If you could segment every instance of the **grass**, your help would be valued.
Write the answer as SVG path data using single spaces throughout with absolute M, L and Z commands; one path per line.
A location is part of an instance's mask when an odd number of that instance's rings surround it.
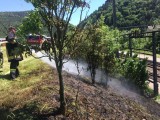
M 30 74 L 35 71 L 39 68 L 41 67 L 42 62 L 40 60 L 36 59 L 35 59 L 32 57 L 24 58 L 24 60 L 20 62 L 19 68 L 21 76 L 15 79 L 15 81 L 10 81 L 9 78 L 9 71 L 10 71 L 9 69 L 10 63 L 9 63 L 5 53 L 5 48 L 3 48 L 4 60 L 3 68 L 0 74 L 1 78 L 0 76 L 0 80 L 4 82 L 1 82 L 0 86 L 0 91 L 4 89 L 5 90 L 7 89 L 8 90 L 11 85 L 12 84 L 14 83 L 15 85 L 13 86 L 17 86 L 16 82 L 17 84 L 18 82 L 19 88 L 21 85 L 22 87 L 21 82 L 25 82 L 20 79 L 24 78 L 22 79 L 27 79 L 31 77 Z M 34 79 L 31 81 L 25 81 L 26 83 L 25 85 L 36 82 L 37 81 L 36 77 L 31 79 Z M 38 76 L 37 76 L 38 78 L 40 77 Z
M 160 105 L 160 95 L 158 95 L 155 99 Z
M 3 48 L 4 60 L 3 69 L 1 69 L 0 78 L 0 83 L 1 81 L 0 88 L 0 116 L 1 120 L 5 120 L 6 119 L 6 115 L 7 113 L 7 117 L 12 117 L 12 119 L 15 115 L 8 109 L 12 108 L 16 109 L 16 107 L 21 106 L 23 106 L 26 102 L 31 106 L 33 107 L 32 100 L 34 100 L 34 98 L 29 98 L 32 96 L 30 95 L 37 86 L 37 84 L 41 81 L 43 81 L 43 78 L 47 76 L 47 72 L 45 70 L 53 72 L 52 71 L 52 70 L 48 68 L 48 66 L 38 59 L 31 57 L 24 58 L 24 60 L 20 62 L 19 68 L 20 72 L 20 77 L 19 77 L 14 80 L 10 80 L 9 77 L 9 64 L 6 55 L 5 51 L 6 51 L 4 46 Z M 42 95 L 36 95 L 34 97 L 39 97 Z M 29 113 L 28 115 L 30 116 Z M 7 112 L 4 112 L 5 111 Z

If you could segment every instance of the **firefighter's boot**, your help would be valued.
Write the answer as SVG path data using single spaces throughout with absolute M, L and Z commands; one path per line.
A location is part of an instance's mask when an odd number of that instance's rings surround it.
M 16 78 L 16 69 L 10 69 L 10 77 L 12 80 Z

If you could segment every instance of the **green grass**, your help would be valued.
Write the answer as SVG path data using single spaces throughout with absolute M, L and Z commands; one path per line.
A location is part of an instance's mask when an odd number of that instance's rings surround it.
M 9 68 L 10 64 L 8 61 L 7 56 L 6 58 L 5 48 L 3 48 L 4 60 L 3 68 L 0 74 L 1 77 L 0 78 L 1 83 L 0 86 L 0 91 L 5 90 L 6 90 L 10 89 L 11 85 L 17 86 L 17 87 L 24 86 L 21 84 L 24 84 L 25 86 L 31 83 L 37 82 L 37 81 L 36 77 L 40 78 L 38 77 L 40 76 L 36 76 L 35 78 L 31 78 L 34 80 L 30 81 L 27 81 L 29 80 L 24 81 L 24 80 L 30 78 L 31 76 L 29 75 L 33 72 L 36 72 L 37 69 L 41 68 L 41 66 L 42 62 L 38 59 L 34 59 L 33 57 L 24 58 L 24 60 L 20 62 L 20 64 L 18 68 L 19 68 L 20 72 L 20 77 L 17 78 L 13 81 L 12 82 L 9 78 L 9 70 L 10 72 Z M 25 85 L 24 83 L 24 82 L 27 83 Z M 18 86 L 16 85 L 18 84 Z M 23 79 L 23 82 L 22 80 Z
M 158 95 L 155 99 L 160 105 L 160 95 Z
M 48 72 L 52 72 L 52 69 L 42 62 L 41 60 L 30 57 L 24 58 L 24 60 L 20 62 L 19 68 L 20 72 L 20 76 L 14 80 L 10 80 L 9 77 L 9 64 L 6 55 L 5 47 L 3 47 L 4 61 L 3 68 L 0 74 L 0 120 L 6 120 L 8 116 L 9 117 L 13 119 L 13 118 L 17 120 L 22 118 L 23 119 L 33 119 L 31 113 L 24 113 L 27 112 L 29 108 L 30 109 L 34 107 L 37 108 L 37 105 L 32 103 L 36 102 L 35 101 L 35 99 L 37 99 L 43 96 L 44 97 L 48 91 L 46 91 L 47 87 L 43 90 L 44 86 L 43 86 L 42 90 L 41 88 L 42 87 L 37 85 L 44 81 L 42 80 L 47 77 Z M 32 94 L 38 89 L 41 89 L 44 93 L 43 92 L 37 95 Z M 18 109 L 16 108 L 22 108 L 22 110 Z M 40 108 L 43 106 L 39 106 Z M 51 76 L 50 79 L 52 78 Z M 11 112 L 14 111 L 13 113 Z M 20 115 L 23 114 L 25 115 Z M 24 117 L 27 116 L 26 118 Z

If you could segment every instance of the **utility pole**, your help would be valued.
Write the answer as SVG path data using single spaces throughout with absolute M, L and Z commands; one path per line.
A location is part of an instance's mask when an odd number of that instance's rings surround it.
M 112 0 L 112 4 L 113 14 L 112 13 L 113 17 L 113 27 L 116 28 L 116 7 L 115 0 Z
M 154 87 L 154 94 L 156 97 L 159 93 L 158 92 L 158 84 L 157 81 L 158 83 L 157 78 L 157 62 L 156 58 L 157 60 L 156 55 L 156 35 L 155 34 L 157 33 L 153 32 L 152 35 L 152 43 L 153 47 L 152 45 L 153 60 L 153 73 Z
M 115 30 L 116 26 L 116 5 L 115 0 L 112 0 L 112 5 L 113 15 L 112 13 L 113 21 L 113 27 Z M 116 57 L 119 58 L 119 50 L 117 50 L 116 53 Z

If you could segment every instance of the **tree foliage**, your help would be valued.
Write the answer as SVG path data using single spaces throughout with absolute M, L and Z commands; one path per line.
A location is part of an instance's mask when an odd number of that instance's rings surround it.
M 83 36 L 86 36 L 86 39 L 78 51 L 75 55 L 77 55 L 77 57 L 83 57 L 88 64 L 88 69 L 90 72 L 93 85 L 95 82 L 96 69 L 100 68 L 104 69 L 107 74 L 111 74 L 115 71 L 116 61 L 116 53 L 120 46 L 117 39 L 120 38 L 120 31 L 116 29 L 115 30 L 109 27 L 104 24 L 104 16 L 101 16 L 101 19 L 97 20 L 97 22 L 91 25 L 92 21 L 89 21 L 86 25 L 84 31 L 86 31 L 82 34 L 86 34 Z
M 129 83 L 133 83 L 134 84 L 142 90 L 143 90 L 147 87 L 146 80 L 147 80 L 149 76 L 148 77 L 148 72 L 146 68 L 147 66 L 147 61 L 146 59 L 142 60 L 141 60 L 136 56 L 138 55 L 135 55 L 132 57 L 125 56 L 127 57 L 122 61 L 121 62 L 121 71 L 120 73 L 126 78 Z
M 29 34 L 42 34 L 42 30 L 43 26 L 42 20 L 37 10 L 33 10 L 35 11 L 31 11 L 28 15 L 29 16 L 27 16 L 23 19 L 21 24 L 19 26 L 17 31 L 17 35 L 21 36 L 25 36 Z

